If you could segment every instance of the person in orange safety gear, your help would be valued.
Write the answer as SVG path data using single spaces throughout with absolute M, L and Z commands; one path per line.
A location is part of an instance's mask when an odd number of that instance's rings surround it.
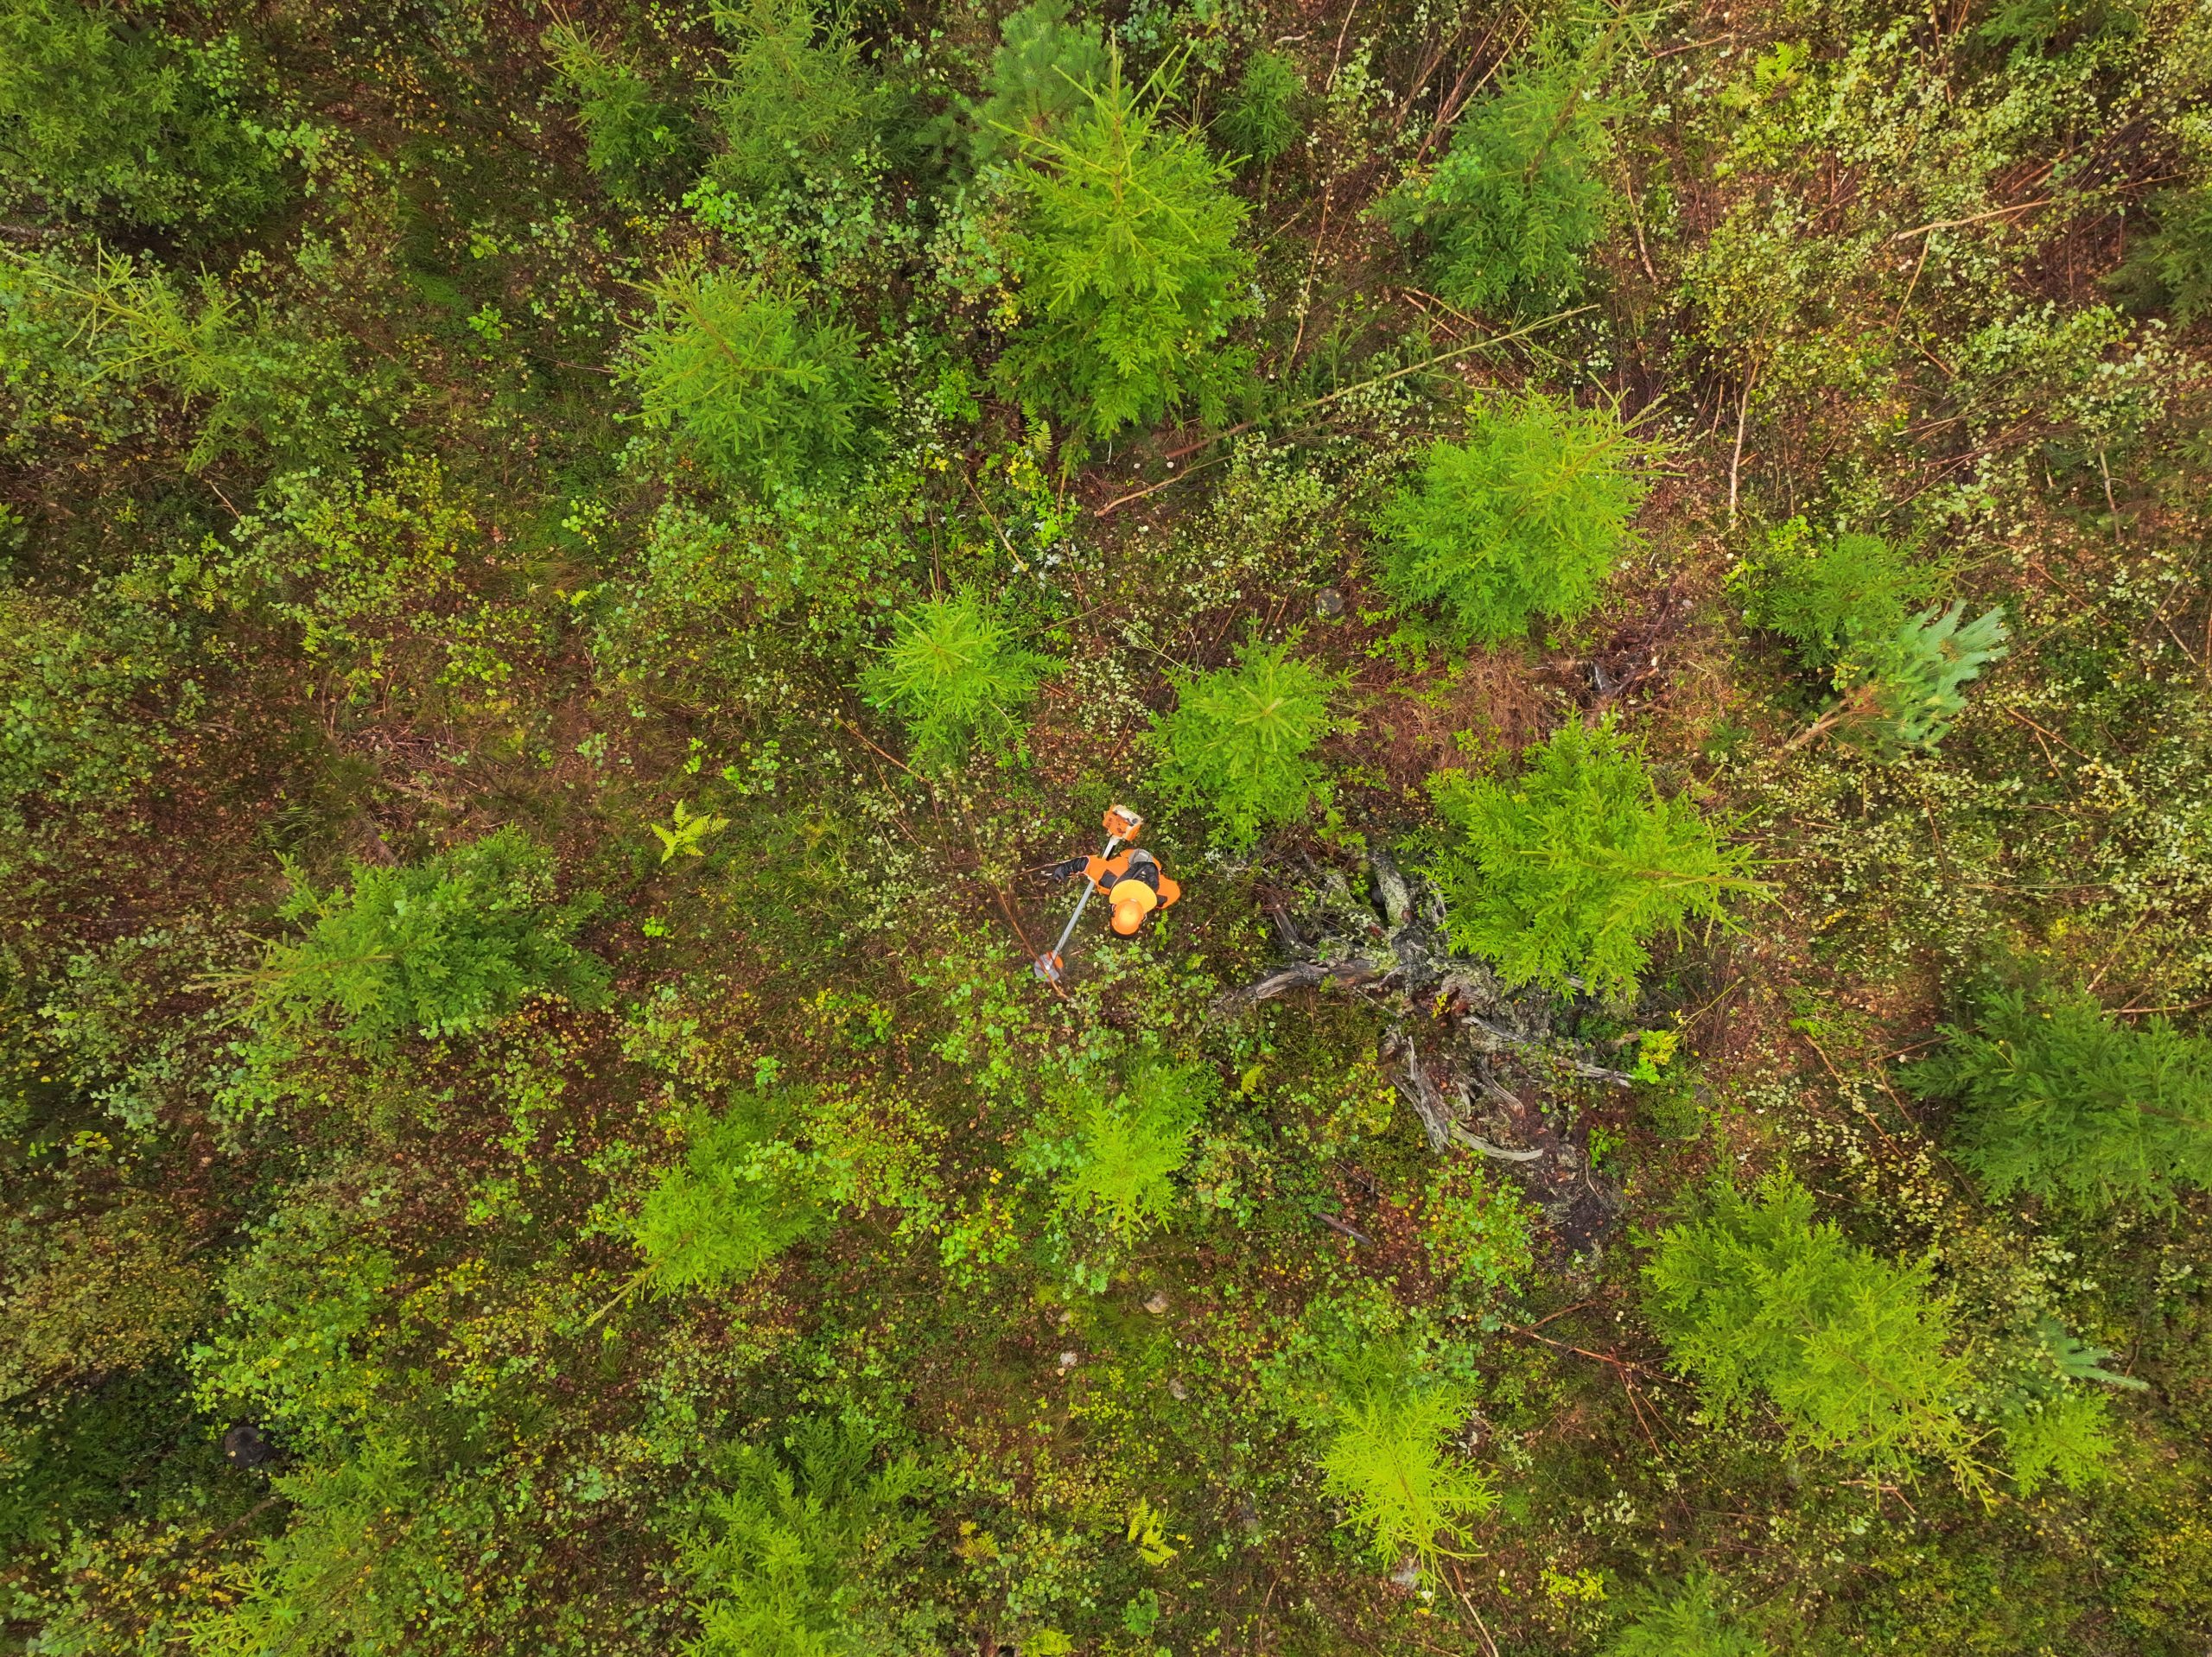
M 1070 860 L 1046 869 L 1046 874 L 1062 879 L 1080 875 L 1105 896 L 1111 907 L 1113 931 L 1123 936 L 1135 936 L 1150 913 L 1173 905 L 1180 896 L 1180 885 L 1166 876 L 1154 854 L 1141 848 L 1130 848 L 1109 859 L 1096 855 Z

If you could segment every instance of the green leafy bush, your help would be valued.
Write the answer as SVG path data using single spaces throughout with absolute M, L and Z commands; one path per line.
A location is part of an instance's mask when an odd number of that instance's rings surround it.
M 1329 709 L 1338 682 L 1326 672 L 1288 654 L 1289 644 L 1262 645 L 1255 639 L 1240 647 L 1237 663 L 1205 675 L 1176 678 L 1177 707 L 1158 721 L 1146 740 L 1157 759 L 1158 785 L 1173 799 L 1209 812 L 1224 844 L 1248 848 L 1264 831 L 1294 822 L 1330 794 L 1323 767 L 1312 751 L 1338 725 Z
M 1960 1159 L 1997 1198 L 2022 1193 L 2086 1214 L 2137 1204 L 2171 1209 L 2179 1188 L 2212 1189 L 2212 1043 L 2186 1035 L 2156 1014 L 2133 1027 L 2106 1013 L 2091 994 L 2045 988 L 1990 990 L 1977 999 L 1971 1024 L 1944 1025 L 1945 1047 L 1904 1071 L 1907 1085 L 1918 1093 L 1961 1101 L 1955 1132 Z
M 1687 794 L 1662 798 L 1634 744 L 1608 719 L 1594 730 L 1574 723 L 1560 727 L 1512 784 L 1447 771 L 1431 782 L 1439 810 L 1458 839 L 1438 856 L 1433 869 L 1446 901 L 1452 942 L 1492 959 L 1507 982 L 1623 997 L 1632 995 L 1649 960 L 1649 941 L 1662 934 L 1682 935 L 1691 920 L 1726 923 L 1730 900 L 1761 890 L 1746 874 L 1748 853 L 1727 847 Z
M 1933 595 L 1940 574 L 1918 550 L 1867 534 L 1847 534 L 1817 538 L 1801 517 L 1770 531 L 1764 554 L 1731 577 L 1731 585 L 1743 598 L 1747 620 L 1788 638 L 1806 665 L 1824 670 L 1857 644 L 1896 637 L 1915 607 Z
M 1428 1181 L 1420 1211 L 1422 1248 L 1439 1279 L 1463 1296 L 1480 1298 L 1516 1291 L 1534 1263 L 1532 1212 L 1512 1184 L 1489 1178 L 1479 1165 L 1466 1160 L 1441 1163 Z
M 1234 93 L 1218 124 L 1221 135 L 1235 153 L 1265 164 L 1290 149 L 1301 132 L 1296 105 L 1306 89 L 1294 60 L 1287 54 L 1265 48 L 1255 50 L 1247 60 Z
M 1001 24 L 1001 42 L 993 54 L 985 98 L 973 108 L 973 154 L 979 165 L 990 162 L 1029 141 L 1044 138 L 1090 104 L 1089 90 L 1109 79 L 1109 65 L 1104 41 L 1096 23 L 1068 22 L 1066 0 L 1035 0 L 1007 16 Z
M 12 1462 L 0 1484 L 0 1537 L 8 1537 L 24 1512 L 20 1492 L 9 1489 L 22 1472 L 12 1440 L 28 1415 L 48 1413 L 73 1384 L 102 1382 L 143 1368 L 156 1367 L 179 1349 L 207 1316 L 213 1284 L 170 1206 L 158 1197 L 130 1196 L 107 1208 L 69 1217 L 19 1237 L 0 1267 L 0 1290 L 7 1295 L 9 1311 L 0 1335 L 0 1442 L 9 1442 Z
M 1814 1222 L 1812 1197 L 1786 1174 L 1764 1178 L 1751 1197 L 1726 1184 L 1715 1186 L 1706 1217 L 1666 1229 L 1643 1273 L 1649 1311 L 1677 1362 L 1697 1376 L 1711 1405 L 1722 1414 L 1739 1414 L 1758 1396 L 1772 1405 L 1793 1444 L 1891 1466 L 1927 1451 L 1961 1463 L 1971 1438 L 1955 1411 L 1970 1378 L 1963 1363 L 1945 1352 L 1952 1333 L 1947 1306 L 1931 1294 L 1929 1262 L 1896 1263 L 1848 1241 L 1834 1224 Z
M 35 822 L 125 813 L 175 758 L 169 733 L 197 714 L 202 692 L 185 673 L 193 655 L 188 635 L 151 607 L 99 599 L 71 602 L 0 587 L 0 632 L 9 642 L 0 652 L 0 825 L 11 837 Z M 11 860 L 0 851 L 0 867 Z
M 1436 442 L 1416 479 L 1396 494 L 1377 520 L 1386 544 L 1380 582 L 1402 608 L 1434 613 L 1433 635 L 1456 646 L 1472 639 L 1491 644 L 1521 635 L 1537 614 L 1571 623 L 1594 608 L 1605 578 L 1633 541 L 1628 524 L 1647 487 L 1634 466 L 1641 448 L 1610 408 L 1581 409 L 1540 391 L 1516 397 L 1478 399 L 1465 443 Z
M 1147 1061 L 1139 1064 L 1116 1092 L 1092 1094 L 1077 1107 L 1074 1134 L 1065 1153 L 1069 1167 L 1057 1186 L 1058 1199 L 1066 1209 L 1095 1217 L 1125 1241 L 1134 1239 L 1164 1221 L 1175 1201 L 1173 1178 L 1185 1165 L 1205 1099 L 1204 1076 L 1195 1067 Z
M 640 1207 L 632 1234 L 646 1259 L 648 1279 L 657 1292 L 667 1295 L 722 1288 L 745 1280 L 793 1244 L 819 1229 L 826 1217 L 804 1160 L 783 1135 L 792 1121 L 798 1101 L 791 1094 L 740 1093 L 720 1116 L 696 1114 L 690 1126 L 683 1161 L 664 1172 Z
M 1029 209 L 1012 245 L 1025 316 L 995 370 L 1007 392 L 1100 440 L 1180 408 L 1195 396 L 1202 418 L 1217 419 L 1225 390 L 1246 358 L 1217 344 L 1243 308 L 1250 257 L 1236 244 L 1248 208 L 1225 188 L 1225 171 L 1194 136 L 1164 125 L 1157 82 L 1131 88 L 1115 54 L 1103 83 L 1085 88 L 1085 105 L 1047 133 L 1024 141 Z
M 144 21 L 68 0 L 0 0 L 0 205 L 38 198 L 56 213 L 111 213 L 153 227 L 200 222 L 217 228 L 242 225 L 271 210 L 284 193 L 277 152 L 237 116 L 232 94 L 239 76 L 234 40 L 219 48 L 198 48 Z
M 603 962 L 570 941 L 594 905 L 588 899 L 556 906 L 550 856 L 517 829 L 507 828 L 412 866 L 397 868 L 355 864 L 349 887 L 321 892 L 293 869 L 291 894 L 279 911 L 286 920 L 310 922 L 302 938 L 271 947 L 259 969 L 249 976 L 257 1022 L 280 1029 L 334 1018 L 342 1040 L 364 1052 L 387 1052 L 402 1037 L 462 1035 L 483 1030 L 503 1018 L 532 991 L 553 990 L 587 1006 L 602 997 L 608 980 Z
M 434 458 L 403 455 L 373 480 L 357 470 L 287 472 L 272 479 L 253 511 L 238 518 L 226 537 L 209 536 L 194 556 L 172 560 L 165 579 L 203 612 L 231 611 L 293 632 L 303 657 L 335 679 L 357 703 L 390 694 L 397 682 L 428 681 L 453 673 L 492 632 L 482 606 L 470 605 L 462 569 L 480 561 L 485 540 L 475 515 L 455 497 L 442 467 Z
M 836 475 L 861 452 L 870 435 L 870 418 L 887 400 L 886 391 L 862 356 L 858 332 L 847 323 L 808 318 L 795 294 L 772 289 L 755 278 L 683 270 L 654 286 L 655 317 L 634 341 L 626 375 L 638 390 L 647 424 L 674 430 L 709 467 L 736 485 L 768 492 L 799 486 Z
M 204 1342 L 189 1350 L 197 1405 L 214 1419 L 241 1417 L 259 1422 L 299 1454 L 340 1457 L 370 1427 L 389 1374 L 367 1333 L 388 1308 L 388 1294 L 399 1279 L 399 1265 L 367 1225 L 363 1208 L 310 1190 L 293 1197 L 251 1228 L 251 1246 L 238 1252 L 223 1277 L 225 1314 Z
M 715 100 L 715 111 L 725 149 L 709 165 L 712 177 L 742 195 L 822 187 L 858 168 L 875 140 L 887 110 L 886 88 L 861 60 L 859 45 L 842 11 L 825 11 L 810 0 L 715 0 L 714 19 L 728 42 L 729 62 Z
M 700 1657 L 852 1657 L 852 1654 L 906 1648 L 891 1632 L 897 1617 L 883 1590 L 891 1569 L 920 1547 L 929 1525 L 910 1505 L 924 1484 L 923 1469 L 911 1455 L 885 1459 L 881 1435 L 857 1419 L 802 1418 L 785 1440 L 784 1452 L 753 1444 L 720 1455 L 713 1476 L 721 1486 L 693 1506 L 679 1540 L 679 1556 L 699 1609 L 701 1637 L 686 1649 Z
M 923 518 L 922 503 L 894 479 L 874 485 L 845 484 L 834 492 L 725 499 L 710 514 L 680 498 L 664 502 L 645 525 L 637 555 L 598 588 L 589 641 L 602 682 L 632 696 L 681 703 L 702 714 L 780 702 L 788 696 L 788 657 L 760 650 L 760 632 L 770 628 L 831 672 L 842 674 L 879 628 L 882 595 L 911 559 Z
M 1829 733 L 1846 742 L 1887 755 L 1910 749 L 1933 750 L 1967 704 L 1963 688 L 2009 651 L 2009 632 L 2001 610 L 1993 609 L 1969 622 L 1964 621 L 1964 602 L 1959 600 L 1940 613 L 1932 607 L 1906 620 L 1891 636 L 1871 638 L 1838 662 L 1834 676 L 1838 700 L 1796 742 Z
M 1348 1506 L 1347 1525 L 1363 1535 L 1371 1558 L 1392 1566 L 1410 1554 L 1429 1571 L 1445 1551 L 1440 1540 L 1495 1507 L 1497 1498 L 1488 1476 L 1452 1458 L 1447 1448 L 1463 1430 L 1471 1406 L 1457 1389 L 1440 1383 L 1421 1386 L 1395 1386 L 1354 1393 L 1339 1404 L 1332 1435 L 1321 1458 L 1325 1489 Z
M 978 740 L 1002 756 L 1019 745 L 1024 727 L 1020 716 L 1034 697 L 1039 681 L 1058 665 L 1051 657 L 1020 649 L 1013 629 L 969 594 L 929 600 L 893 618 L 894 638 L 861 680 L 861 693 L 874 707 L 900 717 L 907 726 L 916 758 L 932 765 L 957 763 Z
M 1535 47 L 1496 91 L 1460 116 L 1448 153 L 1429 175 L 1388 201 L 1383 213 L 1402 235 L 1424 235 L 1431 245 L 1430 279 L 1446 301 L 1466 308 L 1525 312 L 1571 302 L 1585 283 L 1584 255 L 1606 227 L 1611 193 L 1599 172 L 1609 150 L 1602 104 L 1586 95 L 1598 63 L 1548 39 Z
M 560 22 L 547 29 L 542 41 L 578 106 L 578 116 L 586 137 L 588 163 L 612 196 L 625 201 L 644 200 L 680 182 L 694 162 L 696 146 L 694 125 L 686 111 L 659 98 L 648 81 L 631 63 L 602 49 L 573 23 Z
M 1654 1603 L 1606 1644 L 1604 1657 L 1770 1657 L 1771 1648 L 1765 1641 L 1738 1629 L 1719 1602 L 1713 1579 L 1698 1575 L 1687 1581 L 1679 1590 Z

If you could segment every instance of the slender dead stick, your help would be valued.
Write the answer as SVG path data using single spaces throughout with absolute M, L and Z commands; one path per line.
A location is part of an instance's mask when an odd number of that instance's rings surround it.
M 1749 403 L 1758 371 L 1758 365 L 1754 364 L 1747 371 L 1739 405 L 1738 417 L 1736 427 L 1729 481 L 1728 516 L 1732 525 L 1738 517 L 1738 482 Z

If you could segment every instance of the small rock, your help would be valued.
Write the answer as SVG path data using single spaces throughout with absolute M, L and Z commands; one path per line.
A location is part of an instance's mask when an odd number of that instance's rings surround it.
M 1325 587 L 1317 592 L 1314 598 L 1314 609 L 1317 615 L 1324 619 L 1332 619 L 1342 614 L 1345 607 L 1344 597 L 1340 591 L 1333 587 Z
M 1179 1377 L 1169 1380 L 1167 1388 L 1172 1398 L 1179 1401 L 1185 1400 L 1188 1396 L 1188 1388 Z
M 1058 1358 L 1058 1366 L 1062 1371 L 1069 1370 L 1078 1362 L 1078 1353 L 1071 1349 L 1061 1352 Z
M 1166 1313 L 1170 1304 L 1168 1296 L 1163 1292 L 1157 1292 L 1143 1303 L 1144 1311 L 1155 1316 Z

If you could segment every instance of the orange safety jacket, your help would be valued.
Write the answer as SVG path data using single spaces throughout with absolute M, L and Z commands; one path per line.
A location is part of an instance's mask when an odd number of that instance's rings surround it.
M 1127 879 L 1136 879 L 1149 886 L 1157 893 L 1160 908 L 1170 906 L 1180 898 L 1180 886 L 1165 874 L 1154 856 L 1141 848 L 1131 848 L 1108 860 L 1094 855 L 1084 858 L 1081 873 L 1103 894 L 1110 896 L 1114 886 Z

